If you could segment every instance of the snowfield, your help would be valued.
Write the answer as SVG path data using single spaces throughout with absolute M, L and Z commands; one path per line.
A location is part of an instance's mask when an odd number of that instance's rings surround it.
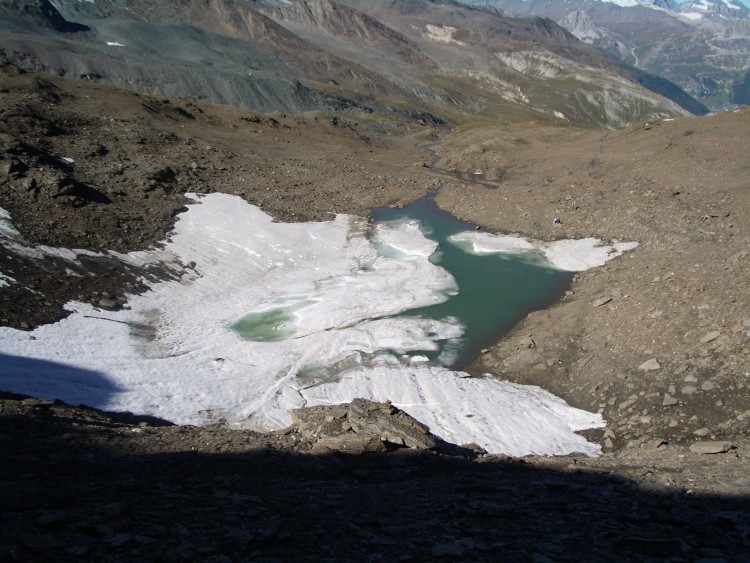
M 0 327 L 0 389 L 106 409 L 153 415 L 186 425 L 223 422 L 236 427 L 277 430 L 290 424 L 290 409 L 302 406 L 346 402 L 358 397 L 391 402 L 427 425 L 437 435 L 456 444 L 475 442 L 493 453 L 561 455 L 576 452 L 597 456 L 601 449 L 574 432 L 605 425 L 600 415 L 572 408 L 541 388 L 502 382 L 491 376 L 476 379 L 426 362 L 421 353 L 438 348 L 439 341 L 460 338 L 463 329 L 455 319 L 433 320 L 392 315 L 445 300 L 457 287 L 451 275 L 427 259 L 436 249 L 414 223 L 372 226 L 363 218 L 341 215 L 325 223 L 278 224 L 260 210 L 233 196 L 214 194 L 201 197 L 178 220 L 165 248 L 120 257 L 132 264 L 160 263 L 182 273 L 181 278 L 152 284 L 149 292 L 130 297 L 127 311 L 102 311 L 89 304 L 69 302 L 70 317 L 28 332 Z M 622 252 L 626 247 L 601 247 L 597 241 L 560 241 L 542 250 L 553 262 L 565 268 L 582 269 L 598 265 Z M 477 252 L 525 251 L 537 248 L 531 243 L 469 233 L 456 238 Z M 7 215 L 0 214 L 0 240 L 23 249 Z M 75 260 L 76 252 L 47 249 L 43 252 Z M 240 323 L 255 339 L 245 340 L 232 328 Z
M 621 255 L 625 252 L 637 248 L 638 242 L 621 242 L 615 241 L 610 245 L 604 245 L 597 239 L 593 238 L 560 240 L 551 242 L 532 241 L 519 237 L 476 232 L 467 232 L 452 236 L 450 240 L 460 245 L 470 252 L 481 254 L 507 253 L 512 254 L 535 253 L 540 254 L 545 260 L 561 270 L 572 271 L 582 271 L 601 266 L 610 260 Z

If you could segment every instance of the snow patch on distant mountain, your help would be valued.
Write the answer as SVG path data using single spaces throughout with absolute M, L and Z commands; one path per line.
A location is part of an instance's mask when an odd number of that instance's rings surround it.
M 649 3 L 636 0 L 599 0 L 601 1 L 615 4 L 619 6 L 626 7 L 632 7 L 640 5 L 647 5 Z
M 448 26 L 425 24 L 425 34 L 431 40 L 462 45 L 462 43 L 453 39 L 453 35 L 457 30 L 457 28 Z
M 724 6 L 733 10 L 737 10 L 748 9 L 737 0 L 705 0 L 670 2 L 660 2 L 657 0 L 598 0 L 601 2 L 614 4 L 623 7 L 629 7 L 642 6 L 654 8 L 664 8 L 664 5 L 673 4 L 679 4 L 678 8 L 681 9 L 683 5 L 692 5 L 703 11 L 712 11 Z
M 722 17 L 747 19 L 750 18 L 750 10 L 744 5 L 737 0 L 698 0 L 684 2 L 680 7 L 680 15 L 690 19 L 700 19 L 705 15 L 716 15 Z
M 725 17 L 746 19 L 750 17 L 750 7 L 739 0 L 620 0 L 595 0 L 602 3 L 611 4 L 624 8 L 643 7 L 670 12 L 679 17 L 691 20 L 699 20 L 710 13 Z M 534 0 L 523 0 L 524 4 Z M 570 4 L 576 5 L 576 1 Z

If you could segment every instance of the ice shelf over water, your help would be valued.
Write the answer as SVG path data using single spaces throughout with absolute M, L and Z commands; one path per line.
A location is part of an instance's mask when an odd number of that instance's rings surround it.
M 637 248 L 638 242 L 621 242 L 615 241 L 609 245 L 603 245 L 600 240 L 593 238 L 560 240 L 551 242 L 533 241 L 520 237 L 479 232 L 466 232 L 452 236 L 450 240 L 460 245 L 469 251 L 478 254 L 509 253 L 517 254 L 535 252 L 543 255 L 547 262 L 560 269 L 573 272 L 586 270 L 603 265 L 608 261 L 621 255 L 627 251 Z
M 274 429 L 290 424 L 290 408 L 350 401 L 358 397 L 391 402 L 428 425 L 434 433 L 453 443 L 475 442 L 491 452 L 514 455 L 583 453 L 596 456 L 601 450 L 574 432 L 604 425 L 601 416 L 573 408 L 541 388 L 507 383 L 491 377 L 475 378 L 427 363 L 421 353 L 437 349 L 439 341 L 461 337 L 463 329 L 455 319 L 433 320 L 391 315 L 442 301 L 458 289 L 451 275 L 428 259 L 437 246 L 423 236 L 416 223 L 371 226 L 363 219 L 342 214 L 328 222 L 288 224 L 273 222 L 269 216 L 235 196 L 215 194 L 201 197 L 178 220 L 165 248 L 121 257 L 130 264 L 161 263 L 177 272 L 176 264 L 190 265 L 179 279 L 152 283 L 149 292 L 129 297 L 129 310 L 102 311 L 89 304 L 71 302 L 66 306 L 73 314 L 57 323 L 40 327 L 31 333 L 0 327 L 0 389 L 106 409 L 155 415 L 178 423 L 205 424 L 221 420 L 238 427 Z M 245 322 L 258 337 L 247 341 L 230 327 Z M 551 254 L 557 264 L 566 264 L 566 245 Z M 2 215 L 5 235 L 16 236 Z M 477 249 L 486 240 L 470 238 Z M 43 254 L 66 255 L 48 248 Z

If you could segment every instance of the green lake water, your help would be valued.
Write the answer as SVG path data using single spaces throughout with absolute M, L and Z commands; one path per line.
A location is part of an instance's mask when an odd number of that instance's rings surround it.
M 457 369 L 464 367 L 486 347 L 490 345 L 532 311 L 544 308 L 558 300 L 570 285 L 574 274 L 554 269 L 535 255 L 494 254 L 484 255 L 471 254 L 447 239 L 458 232 L 473 231 L 476 226 L 462 221 L 439 209 L 431 198 L 423 198 L 401 209 L 379 208 L 372 211 L 373 222 L 403 221 L 407 219 L 419 221 L 425 236 L 437 242 L 439 246 L 431 260 L 451 273 L 457 282 L 459 292 L 444 303 L 403 312 L 401 316 L 418 316 L 440 320 L 449 317 L 457 318 L 465 328 L 464 337 L 458 342 L 445 342 L 440 352 L 426 355 L 435 361 L 442 352 L 453 358 L 448 364 Z
M 295 334 L 292 328 L 296 313 L 317 302 L 313 300 L 300 300 L 292 297 L 288 305 L 281 303 L 279 307 L 266 311 L 248 314 L 229 327 L 247 340 L 269 342 L 282 340 Z M 276 301 L 284 302 L 283 298 Z
M 416 352 L 411 355 L 422 355 L 437 363 L 459 369 L 469 364 L 480 352 L 509 330 L 531 311 L 544 308 L 560 298 L 571 282 L 573 274 L 553 268 L 537 254 L 496 254 L 476 255 L 466 250 L 466 243 L 453 243 L 448 240 L 454 234 L 475 230 L 475 225 L 464 222 L 439 209 L 431 198 L 423 198 L 402 209 L 377 208 L 372 211 L 372 222 L 401 222 L 410 220 L 419 222 L 424 236 L 438 243 L 438 249 L 429 260 L 452 273 L 458 287 L 457 293 L 451 292 L 444 303 L 405 311 L 396 317 L 422 317 L 436 320 L 457 319 L 464 328 L 464 335 L 459 339 L 439 342 L 440 348 L 437 352 Z M 298 295 L 292 295 L 276 299 L 278 306 L 265 311 L 248 314 L 230 327 L 244 339 L 257 341 L 274 341 L 286 339 L 294 334 L 294 322 L 298 313 L 317 302 Z

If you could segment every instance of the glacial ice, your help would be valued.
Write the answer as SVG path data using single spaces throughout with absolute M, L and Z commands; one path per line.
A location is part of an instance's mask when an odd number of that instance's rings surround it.
M 557 268 L 568 271 L 583 271 L 603 265 L 607 262 L 638 246 L 638 242 L 622 242 L 614 241 L 610 245 L 605 245 L 597 238 L 567 239 L 549 242 L 533 241 L 520 237 L 507 235 L 498 235 L 481 232 L 465 232 L 452 236 L 450 240 L 455 243 L 460 244 L 469 251 L 478 254 L 509 253 L 517 254 L 535 252 L 543 256 L 548 263 Z
M 425 352 L 436 351 L 440 342 L 461 337 L 463 327 L 454 319 L 433 320 L 394 314 L 441 301 L 457 287 L 451 275 L 428 260 L 436 245 L 424 237 L 415 223 L 371 226 L 363 219 L 342 214 L 324 223 L 278 224 L 260 210 L 231 195 L 213 194 L 200 197 L 178 220 L 165 248 L 121 257 L 131 263 L 163 263 L 177 270 L 176 264 L 195 263 L 180 279 L 153 283 L 149 292 L 129 297 L 129 309 L 115 312 L 99 310 L 90 304 L 72 302 L 67 305 L 72 314 L 58 323 L 42 326 L 30 333 L 0 327 L 0 350 L 5 368 L 0 373 L 0 388 L 44 398 L 158 416 L 178 423 L 201 424 L 221 418 L 232 426 L 265 429 L 282 428 L 290 423 L 290 409 L 306 405 L 343 402 L 359 397 L 392 402 L 421 421 L 446 440 L 457 443 L 476 442 L 492 453 L 557 455 L 578 452 L 596 456 L 601 450 L 574 432 L 604 424 L 601 416 L 569 407 L 562 400 L 538 388 L 502 382 L 493 377 L 475 378 L 426 362 Z M 284 325 L 277 338 L 245 339 L 229 327 L 249 316 L 251 321 L 272 318 L 268 326 Z

